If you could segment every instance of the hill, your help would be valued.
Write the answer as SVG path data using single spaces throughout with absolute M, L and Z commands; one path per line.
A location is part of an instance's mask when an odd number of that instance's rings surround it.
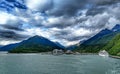
M 119 26 L 118 24 L 114 26 L 111 30 L 105 29 L 101 31 L 97 34 L 91 38 L 83 42 L 75 51 L 83 52 L 87 53 L 85 52 L 92 53 L 98 53 L 103 47 L 107 45 L 107 43 L 109 43 L 116 35 L 120 33 L 120 24 Z
M 103 50 L 107 50 L 111 55 L 115 55 L 120 56 L 120 33 L 116 35 L 104 48 L 103 46 Z
M 109 30 L 109 29 L 105 29 L 99 32 L 100 32 L 86 41 L 85 41 L 82 43 L 84 45 L 104 44 L 107 43 L 108 40 L 104 41 L 104 40 L 102 40 L 102 39 L 105 39 L 103 37 L 106 37 L 106 35 L 108 35 L 111 34 L 113 31 Z M 102 38 L 102 39 L 101 38 Z
M 13 43 L 15 44 L 11 44 L 4 46 L 0 47 L 0 51 L 9 51 L 13 49 L 19 45 L 19 43 Z
M 59 46 L 57 42 L 57 44 L 53 42 L 46 38 L 39 36 L 35 36 L 33 37 L 32 37 L 19 43 L 13 44 L 8 45 L 1 48 L 1 50 L 5 51 L 9 51 L 11 53 L 30 53 L 37 52 L 35 53 L 40 52 L 45 52 L 52 51 L 54 49 L 64 49 L 61 47 L 63 46 L 59 44 Z

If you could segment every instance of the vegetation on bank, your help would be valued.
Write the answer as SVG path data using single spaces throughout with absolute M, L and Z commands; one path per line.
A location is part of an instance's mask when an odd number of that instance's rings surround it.
M 81 53 L 98 53 L 102 48 L 103 46 L 104 48 L 105 44 L 97 44 L 95 45 L 80 45 L 77 49 L 73 50 Z
M 34 36 L 17 44 L 17 46 L 16 46 L 9 51 L 9 53 L 34 53 L 47 52 L 52 51 L 54 49 L 61 49 L 65 47 L 63 46 L 58 43 L 53 42 L 46 38 L 39 36 L 35 35 L 37 36 Z
M 109 52 L 111 55 L 115 55 L 120 56 L 120 34 L 119 32 L 116 32 L 112 33 L 105 35 L 101 37 L 97 36 L 99 37 L 93 38 L 89 40 L 85 43 L 84 43 L 77 47 L 74 51 L 76 51 L 82 53 L 97 53 L 101 50 L 105 50 Z M 51 42 L 46 39 L 38 37 L 39 36 L 35 36 L 35 37 L 29 39 L 25 41 L 18 46 L 12 50 L 8 51 L 11 53 L 35 53 L 46 52 L 53 51 L 51 50 L 58 48 L 59 50 L 60 46 L 59 48 L 56 44 L 52 43 L 52 46 L 51 43 Z M 42 42 L 43 42 L 45 43 L 43 45 Z M 45 42 L 46 40 L 48 43 Z M 50 43 L 49 45 L 46 44 Z M 42 39 L 44 40 L 41 40 Z
M 105 44 L 97 44 L 93 45 L 95 44 L 89 45 L 80 45 L 77 49 L 73 50 L 81 53 L 97 53 L 101 50 L 105 50 L 109 52 L 109 54 L 113 55 L 117 56 L 115 55 L 120 56 L 120 34 L 117 34 L 114 38 L 107 43 Z M 55 50 L 55 48 L 48 46 L 41 45 L 37 44 L 26 44 L 19 46 L 14 49 L 8 52 L 13 53 L 34 53 L 47 52 L 52 51 L 54 48 Z
M 14 49 L 8 52 L 11 53 L 35 53 L 44 52 L 48 52 L 53 50 L 53 48 L 49 46 L 45 46 L 36 44 L 31 44 L 33 45 L 22 45 L 18 47 L 17 47 Z
M 115 55 L 120 56 L 120 34 L 116 35 L 104 48 L 103 46 L 103 49 L 108 51 L 111 55 Z
M 77 51 L 83 53 L 97 53 L 101 50 L 105 50 L 109 52 L 110 55 L 120 56 L 120 34 L 117 34 L 116 36 L 107 43 L 105 44 L 99 44 L 85 45 L 81 45 L 74 51 Z

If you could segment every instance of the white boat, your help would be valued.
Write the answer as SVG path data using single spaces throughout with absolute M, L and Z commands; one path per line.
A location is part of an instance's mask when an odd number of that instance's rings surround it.
M 68 54 L 72 54 L 74 53 L 70 50 L 68 50 L 64 53 Z
M 105 50 L 100 51 L 98 54 L 100 55 L 98 56 L 108 57 L 109 55 L 109 53 Z
M 52 55 L 60 55 L 64 54 L 63 50 L 59 49 L 54 49 L 52 53 L 54 54 Z

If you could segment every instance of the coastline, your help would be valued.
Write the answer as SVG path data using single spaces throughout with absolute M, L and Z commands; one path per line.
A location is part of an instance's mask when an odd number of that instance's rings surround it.
M 35 54 L 48 55 L 55 55 L 51 52 L 46 52 L 34 53 L 8 53 L 10 52 L 6 53 L 7 54 Z M 98 53 L 78 53 L 80 54 L 76 53 L 67 54 L 69 53 L 64 53 L 59 55 L 65 55 L 63 54 L 68 55 L 98 55 Z
M 110 55 L 109 57 L 113 58 L 120 59 L 120 56 L 116 56 Z
M 52 52 L 47 52 L 35 53 L 13 53 L 5 52 L 1 52 L 1 54 L 35 54 L 48 55 L 53 55 Z M 68 55 L 98 55 L 98 53 L 83 53 L 75 54 L 77 53 L 67 54 L 65 53 L 60 55 L 65 55 L 63 54 Z M 120 59 L 120 56 L 109 55 L 110 58 Z

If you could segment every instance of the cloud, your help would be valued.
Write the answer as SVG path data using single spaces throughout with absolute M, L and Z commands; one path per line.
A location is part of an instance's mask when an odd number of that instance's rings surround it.
M 17 33 L 13 31 L 5 30 L 0 30 L 0 38 L 2 38 L 6 40 L 10 40 L 8 39 L 13 40 L 17 40 L 15 41 L 19 40 L 22 40 L 28 36 L 26 35 L 22 35 Z
M 39 11 L 43 12 L 51 8 L 52 6 L 52 0 L 26 0 L 26 4 L 28 8 L 35 11 Z
M 6 24 L 10 19 L 13 20 L 16 18 L 16 17 L 10 14 L 0 11 L 0 24 Z
M 17 26 L 16 26 L 10 25 L 2 25 L 3 28 L 11 30 L 19 31 L 23 31 L 25 30 L 19 27 L 18 26 L 19 25 L 21 24 L 17 24 Z
M 69 15 L 67 16 L 75 15 L 78 10 L 83 9 L 84 9 L 87 4 L 87 0 L 82 1 L 78 0 L 53 0 L 53 4 L 54 4 L 53 8 L 47 11 L 48 14 L 51 15 L 56 16 Z
M 8 44 L 12 42 L 17 42 L 25 39 L 35 35 L 39 35 L 47 38 L 53 41 L 56 41 L 61 43 L 66 46 L 75 44 L 87 39 L 93 36 L 99 32 L 101 30 L 105 28 L 112 28 L 115 24 L 119 24 L 120 22 L 120 15 L 119 17 L 120 9 L 120 1 L 118 0 L 83 0 L 85 1 L 77 0 L 2 0 L 0 6 L 0 41 L 1 39 L 0 45 L 3 44 Z

